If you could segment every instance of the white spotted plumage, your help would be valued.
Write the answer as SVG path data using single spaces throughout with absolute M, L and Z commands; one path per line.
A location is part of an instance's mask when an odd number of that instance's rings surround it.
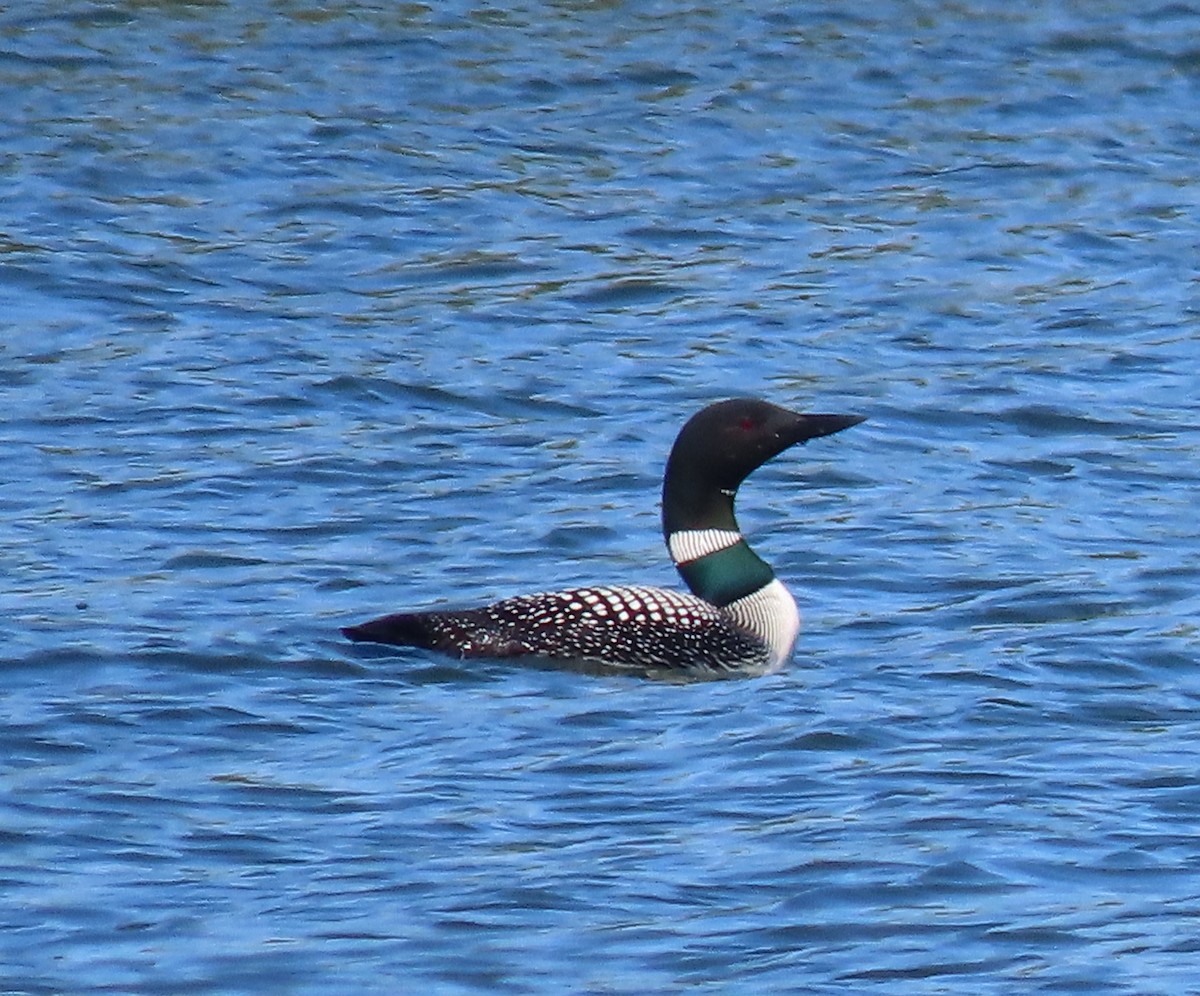
M 760 635 L 742 626 L 732 613 L 688 593 L 649 586 L 596 586 L 570 590 L 520 595 L 476 609 L 412 614 L 411 618 L 420 620 L 434 647 L 463 656 L 523 656 L 594 661 L 617 667 L 759 672 L 779 665 L 779 653 Z

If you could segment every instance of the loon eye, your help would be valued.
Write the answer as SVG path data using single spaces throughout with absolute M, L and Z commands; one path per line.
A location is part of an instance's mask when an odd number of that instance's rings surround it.
M 739 423 L 739 428 L 744 431 L 748 431 L 755 428 L 755 422 L 750 416 L 744 416 Z

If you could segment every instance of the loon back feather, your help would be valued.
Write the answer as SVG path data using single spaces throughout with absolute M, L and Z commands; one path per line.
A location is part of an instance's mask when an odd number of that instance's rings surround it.
M 763 644 L 735 624 L 728 613 L 692 595 L 665 589 L 640 586 L 604 586 L 518 596 L 479 608 L 392 614 L 342 631 L 353 640 L 423 647 L 463 658 L 537 657 L 564 660 L 585 660 L 632 668 L 681 668 L 718 671 L 767 665 Z

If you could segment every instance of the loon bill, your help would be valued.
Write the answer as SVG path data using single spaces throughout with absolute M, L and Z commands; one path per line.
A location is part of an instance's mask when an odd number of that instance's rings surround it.
M 476 609 L 403 612 L 384 616 L 341 630 L 351 640 L 431 649 L 461 658 L 528 658 L 596 663 L 603 666 L 647 672 L 668 671 L 759 674 L 777 670 L 790 656 L 800 625 L 799 611 L 791 594 L 744 540 L 733 513 L 737 489 L 750 473 L 791 446 L 841 431 L 865 420 L 861 416 L 796 413 L 759 399 L 732 399 L 710 405 L 693 416 L 680 431 L 667 461 L 662 494 L 662 529 L 671 558 L 691 593 L 637 585 L 600 585 L 513 597 Z

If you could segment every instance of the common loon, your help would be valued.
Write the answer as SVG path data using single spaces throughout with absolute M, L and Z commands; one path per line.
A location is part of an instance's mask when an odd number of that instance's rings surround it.
M 596 586 L 518 596 L 475 609 L 404 612 L 385 616 L 341 630 L 351 640 L 427 648 L 464 658 L 529 658 L 583 662 L 647 673 L 764 674 L 779 668 L 790 656 L 800 623 L 796 602 L 771 569 L 746 543 L 734 517 L 734 503 L 738 486 L 754 470 L 792 445 L 840 431 L 865 420 L 860 416 L 796 413 L 759 399 L 740 398 L 714 403 L 694 415 L 680 431 L 667 462 L 662 495 L 662 529 L 674 564 L 692 593 L 638 585 Z

